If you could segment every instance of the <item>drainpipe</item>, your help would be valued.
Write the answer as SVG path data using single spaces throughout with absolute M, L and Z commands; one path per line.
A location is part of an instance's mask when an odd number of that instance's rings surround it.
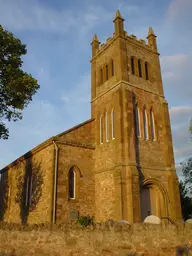
M 58 147 L 54 140 L 53 139 L 53 143 L 55 147 L 56 152 L 55 159 L 54 177 L 53 195 L 53 214 L 52 218 L 53 216 L 52 222 L 55 223 L 56 221 L 56 201 L 57 185 L 57 180 L 58 164 Z

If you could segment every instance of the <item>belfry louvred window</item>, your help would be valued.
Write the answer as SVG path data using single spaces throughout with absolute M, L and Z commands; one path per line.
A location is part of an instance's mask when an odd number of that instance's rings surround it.
M 145 62 L 145 74 L 146 80 L 149 80 L 148 68 L 148 64 L 149 63 Z
M 138 67 L 139 77 L 142 77 L 142 69 L 141 60 L 139 58 L 138 63 Z
M 109 77 L 108 72 L 108 66 L 107 64 L 105 68 L 106 70 L 106 79 L 107 81 Z
M 111 64 L 111 73 L 113 77 L 114 75 L 114 61 L 112 59 Z
M 103 83 L 103 69 L 100 69 L 100 79 L 102 85 Z
M 135 74 L 134 59 L 133 55 L 131 58 L 131 70 L 132 74 Z

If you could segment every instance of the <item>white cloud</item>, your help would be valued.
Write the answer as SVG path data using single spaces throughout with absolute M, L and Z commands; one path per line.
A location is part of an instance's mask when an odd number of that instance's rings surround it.
M 15 1 L 11 0 L 3 1 L 5 0 L 0 0 L 0 23 L 10 30 L 17 31 L 41 31 L 49 33 L 56 33 L 61 34 L 74 31 L 78 34 L 84 34 L 88 32 L 96 25 L 105 21 L 107 17 L 109 17 L 107 10 L 100 6 L 93 5 L 89 5 L 84 9 L 67 9 L 63 6 L 62 8 L 58 9 L 53 9 L 47 5 L 43 5 L 40 1 L 20 0 Z
M 170 56 L 165 56 L 161 57 L 161 61 L 162 73 L 165 91 L 165 95 L 169 95 L 171 99 L 178 102 L 184 101 L 191 101 L 192 97 L 192 91 L 191 86 L 192 82 L 191 73 L 192 65 L 191 54 L 178 54 Z
M 171 4 L 170 4 L 168 9 L 167 12 L 167 19 L 171 21 L 174 21 L 178 19 L 184 14 L 186 14 L 186 10 L 190 10 L 191 12 L 192 6 L 192 1 L 190 0 L 172 0 Z
M 189 121 L 192 116 L 192 105 L 190 106 L 175 106 L 170 108 L 171 121 L 172 125 L 179 123 L 188 123 L 189 126 Z
M 173 139 L 174 150 L 176 161 L 176 162 L 181 161 L 186 158 L 192 156 L 192 144 L 190 140 L 189 127 L 189 122 L 192 115 L 192 106 L 176 106 L 170 108 L 170 115 L 172 131 Z

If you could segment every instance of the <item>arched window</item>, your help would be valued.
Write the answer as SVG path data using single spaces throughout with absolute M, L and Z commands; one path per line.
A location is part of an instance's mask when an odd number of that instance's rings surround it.
M 146 80 L 149 80 L 148 71 L 148 64 L 149 63 L 145 62 L 145 72 Z
M 135 112 L 136 126 L 136 133 L 137 137 L 140 137 L 140 123 L 139 108 L 137 103 L 135 107 Z
M 76 179 L 75 181 L 76 176 L 73 166 L 69 171 L 69 199 L 75 199 L 75 185 Z
M 102 85 L 103 83 L 103 69 L 101 69 L 100 72 L 100 79 Z
M 155 135 L 156 137 L 155 133 L 155 129 L 154 118 L 153 111 L 151 108 L 150 113 L 150 122 L 151 132 L 151 136 L 152 140 L 155 140 Z
M 105 69 L 106 67 L 106 80 L 108 80 L 108 65 L 106 65 Z
M 143 117 L 144 131 L 144 138 L 147 139 L 148 139 L 148 127 L 147 112 L 145 108 L 143 110 Z
M 138 67 L 139 77 L 142 77 L 142 71 L 141 60 L 139 58 L 138 63 Z
M 135 74 L 134 59 L 133 55 L 131 58 L 131 68 L 132 74 Z
M 112 109 L 111 114 L 111 118 L 112 132 L 112 139 L 115 139 L 115 122 L 114 109 Z
M 106 129 L 106 142 L 110 141 L 109 140 L 108 135 L 108 115 L 107 111 L 105 115 Z
M 111 73 L 113 77 L 114 75 L 114 61 L 112 59 L 111 64 Z
M 103 117 L 101 114 L 100 119 L 100 142 L 102 145 L 103 141 Z

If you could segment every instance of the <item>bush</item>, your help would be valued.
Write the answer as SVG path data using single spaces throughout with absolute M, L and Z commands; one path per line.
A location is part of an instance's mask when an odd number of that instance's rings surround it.
M 87 216 L 80 216 L 77 221 L 77 223 L 81 225 L 81 226 L 85 226 L 86 227 L 91 224 L 93 224 L 93 217 L 90 217 L 89 215 Z

